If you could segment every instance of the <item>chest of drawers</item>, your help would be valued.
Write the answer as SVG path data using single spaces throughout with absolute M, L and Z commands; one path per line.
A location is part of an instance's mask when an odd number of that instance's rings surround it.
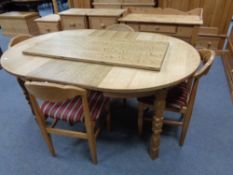
M 80 9 L 75 8 L 71 9 L 64 11 L 60 13 L 61 19 L 62 28 L 65 30 L 83 29 L 84 29 L 88 28 L 87 15 L 89 10 L 91 9 Z
M 118 23 L 118 19 L 123 15 L 126 10 L 120 9 L 94 9 L 88 14 L 89 28 L 92 29 L 104 29 L 108 26 Z
M 1 14 L 0 15 L 0 26 L 2 27 L 3 33 L 4 35 L 13 36 L 19 34 L 23 34 L 36 35 L 40 32 L 38 32 L 38 28 L 35 21 L 34 20 L 39 17 L 38 13 L 34 12 L 19 12 L 13 11 L 15 12 L 8 12 Z
M 86 28 L 95 29 L 103 29 L 110 25 L 117 23 L 118 23 L 118 19 L 122 16 L 125 11 L 126 10 L 120 9 L 70 9 L 60 13 L 61 18 L 62 26 L 64 30 L 79 29 L 88 29 Z
M 203 24 L 202 13 L 202 9 L 195 9 L 191 11 L 187 12 L 184 12 L 173 9 L 164 9 L 156 8 L 152 9 L 144 8 L 129 8 L 127 14 L 123 17 L 118 20 L 122 23 L 125 23 L 130 26 L 136 31 L 143 32 L 148 32 L 159 33 L 177 37 L 189 42 L 193 44 L 195 44 L 195 43 L 197 39 L 199 29 L 197 28 Z
M 60 16 L 55 14 L 53 14 L 39 18 L 35 20 L 39 29 L 40 34 L 44 34 L 52 32 L 56 32 L 61 30 Z

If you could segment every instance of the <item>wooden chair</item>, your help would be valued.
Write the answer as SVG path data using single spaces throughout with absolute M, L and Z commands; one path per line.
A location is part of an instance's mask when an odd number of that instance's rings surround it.
M 108 110 L 109 99 L 104 97 L 102 93 L 94 92 L 89 92 L 81 88 L 72 86 L 66 86 L 52 83 L 40 82 L 25 82 L 25 86 L 29 93 L 30 100 L 33 108 L 35 112 L 37 122 L 40 128 L 42 134 L 45 140 L 52 155 L 55 155 L 55 150 L 53 146 L 50 134 L 55 134 L 72 137 L 83 139 L 87 139 L 89 146 L 93 163 L 97 164 L 96 143 L 95 138 L 99 131 L 98 129 L 95 136 L 94 130 L 96 122 L 100 115 L 102 110 Z M 85 124 L 86 132 L 81 132 L 55 128 L 58 121 L 63 121 L 74 124 L 79 122 L 83 122 Z M 48 117 L 54 120 L 51 126 L 47 126 L 45 121 Z M 44 101 L 40 107 L 37 102 L 37 98 Z
M 194 104 L 198 86 L 200 78 L 205 75 L 207 74 L 213 63 L 215 57 L 215 53 L 210 50 L 204 49 L 199 51 L 201 57 L 202 63 L 202 65 L 191 78 L 168 91 L 166 102 L 166 110 L 169 111 L 176 112 L 181 114 L 181 119 L 179 120 L 164 120 L 164 124 L 179 126 L 182 128 L 179 141 L 179 145 L 181 146 L 184 144 L 185 136 L 186 136 L 190 121 L 192 114 Z M 143 119 L 147 119 L 143 117 L 144 110 L 150 108 L 154 109 L 153 108 L 154 97 L 146 97 L 142 98 L 139 98 L 139 105 L 138 124 L 138 128 L 140 136 L 142 134 L 143 126 Z
M 23 41 L 31 38 L 33 36 L 29 35 L 21 34 L 23 35 L 18 35 L 12 38 L 9 43 L 8 46 L 8 48 L 10 48 Z M 30 107 L 33 114 L 34 114 L 34 112 L 29 100 L 29 96 L 26 89 L 25 90 L 24 84 L 25 80 L 19 77 L 17 77 L 18 84 L 19 84 L 21 88 L 28 103 Z
M 134 29 L 129 26 L 125 24 L 114 24 L 112 25 L 107 27 L 106 30 L 120 31 L 124 31 L 135 32 Z
M 12 38 L 9 43 L 8 46 L 8 48 L 10 48 L 23 41 L 31 38 L 33 36 L 29 35 L 21 34 L 22 35 L 18 35 Z

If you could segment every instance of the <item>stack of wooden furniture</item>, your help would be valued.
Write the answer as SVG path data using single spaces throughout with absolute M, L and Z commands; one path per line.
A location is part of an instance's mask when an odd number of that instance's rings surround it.
M 137 7 L 155 7 L 157 1 L 153 0 L 94 0 L 93 3 L 93 7 L 96 8 L 120 8 Z

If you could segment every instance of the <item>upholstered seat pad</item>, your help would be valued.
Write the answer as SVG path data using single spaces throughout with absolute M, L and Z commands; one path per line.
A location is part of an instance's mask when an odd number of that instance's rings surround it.
M 187 102 L 189 94 L 188 83 L 184 82 L 169 90 L 167 95 L 166 102 L 166 107 L 168 108 L 172 108 L 180 110 L 185 106 L 187 105 Z M 143 103 L 150 105 L 152 105 L 154 102 L 155 98 L 152 96 L 148 97 L 139 98 L 138 100 Z
M 41 110 L 45 117 L 50 117 L 58 120 L 62 120 L 71 123 L 82 122 L 84 118 L 83 105 L 81 97 L 75 97 L 62 102 L 56 102 L 58 103 L 47 101 L 43 102 L 41 106 Z M 102 110 L 102 109 L 106 109 L 107 105 L 109 101 L 109 98 L 104 97 L 102 93 L 95 92 L 91 92 L 88 96 L 89 107 L 91 116 L 93 120 L 95 120 L 99 117 Z

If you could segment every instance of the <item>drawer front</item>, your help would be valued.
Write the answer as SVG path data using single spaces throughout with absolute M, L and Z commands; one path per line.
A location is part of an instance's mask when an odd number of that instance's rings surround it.
M 130 23 L 125 24 L 127 25 L 134 29 L 135 32 L 139 32 L 140 30 L 139 31 L 140 27 L 139 29 L 139 24 L 135 24 L 131 23 L 133 24 Z
M 140 31 L 145 32 L 149 32 L 164 33 L 168 33 L 173 34 L 177 33 L 177 27 L 173 26 L 165 25 L 160 25 L 142 24 L 144 25 L 140 25 Z
M 60 23 L 52 23 L 44 22 L 46 23 L 40 22 L 37 23 L 40 33 L 41 34 L 45 34 L 47 33 L 60 31 Z
M 107 28 L 107 27 L 117 23 L 117 18 L 113 17 L 89 17 L 89 25 L 90 29 L 103 29 Z
M 193 32 L 193 28 L 191 27 L 178 27 L 177 30 L 177 36 L 184 37 L 191 37 Z
M 94 4 L 94 8 L 99 8 L 104 9 L 102 8 L 113 9 L 121 9 L 121 5 L 113 4 Z
M 216 38 L 204 37 L 199 37 L 197 41 L 196 48 L 207 48 L 214 49 L 218 49 L 219 42 L 220 40 Z
M 62 24 L 64 30 L 68 30 L 81 29 L 86 29 L 87 27 L 87 21 L 85 16 L 61 16 Z

